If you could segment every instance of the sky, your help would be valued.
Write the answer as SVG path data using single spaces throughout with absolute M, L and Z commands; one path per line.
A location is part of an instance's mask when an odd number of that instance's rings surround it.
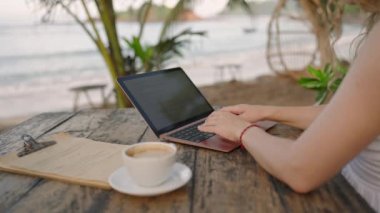
M 27 24 L 35 24 L 41 22 L 41 18 L 44 13 L 43 9 L 38 7 L 38 3 L 37 5 L 38 0 L 0 0 L 0 24 L 10 25 Z M 66 21 L 73 20 L 66 13 L 61 10 L 59 14 L 54 17 L 54 20 L 59 21 Z M 95 11 L 93 3 L 90 7 L 90 11 Z M 134 1 L 132 0 L 128 0 L 124 1 L 120 1 L 124 4 L 129 1 Z M 83 14 L 81 10 L 79 14 Z M 81 7 L 76 7 L 79 8 Z
M 31 24 L 39 23 L 43 12 L 37 5 L 38 0 L 0 0 L 0 24 L 4 25 Z M 213 16 L 222 11 L 228 0 L 195 0 L 195 5 L 194 12 L 201 17 L 205 18 Z M 129 7 L 137 8 L 142 5 L 145 0 L 125 0 L 121 1 L 114 1 L 116 11 L 125 9 Z M 178 0 L 153 0 L 154 3 L 158 5 L 164 5 L 170 8 L 174 7 Z M 55 19 L 66 21 L 71 20 L 67 15 L 62 12 L 59 16 L 55 17 Z M 90 11 L 96 11 L 93 4 Z M 266 0 L 249 0 L 259 2 Z
M 0 0 L 0 24 L 12 25 L 15 24 L 29 24 L 36 23 L 40 22 L 41 17 L 43 14 L 43 10 L 39 9 L 37 4 L 38 0 Z M 124 10 L 129 7 L 138 8 L 146 1 L 144 0 L 124 0 L 122 1 L 114 1 L 114 5 L 116 10 Z M 179 0 L 153 0 L 154 3 L 158 5 L 164 5 L 170 8 L 174 7 Z M 57 19 L 66 21 L 72 19 L 62 12 L 54 18 Z M 90 11 L 96 11 L 93 4 L 90 4 Z M 79 11 L 80 15 L 83 11 Z
M 35 22 L 39 20 L 40 15 L 34 7 L 33 4 L 27 4 L 27 1 L 23 0 L 1 0 L 0 3 L 0 24 L 18 24 L 31 23 Z

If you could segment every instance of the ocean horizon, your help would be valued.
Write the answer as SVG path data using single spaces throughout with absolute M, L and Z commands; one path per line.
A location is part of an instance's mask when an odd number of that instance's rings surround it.
M 99 83 L 107 84 L 107 93 L 112 92 L 112 86 L 107 69 L 95 46 L 80 27 L 74 23 L 72 24 L 40 24 L 8 26 L 0 27 L 0 73 L 0 118 L 19 116 L 54 111 L 71 110 L 73 103 L 74 94 L 68 90 L 76 86 Z M 266 15 L 258 16 L 252 19 L 245 15 L 231 15 L 227 16 L 221 16 L 211 19 L 177 23 L 171 30 L 171 34 L 187 28 L 197 31 L 206 31 L 206 37 L 194 37 L 191 43 L 185 50 L 184 58 L 179 58 L 172 60 L 168 67 L 182 66 L 197 86 L 208 85 L 237 78 L 237 80 L 250 80 L 260 75 L 271 74 L 265 60 L 265 52 L 267 36 L 267 24 L 270 17 Z M 143 40 L 144 44 L 151 44 L 157 41 L 162 23 L 155 22 L 147 24 Z M 118 22 L 119 37 L 130 37 L 137 33 L 139 24 L 131 22 Z M 345 26 L 346 35 L 340 40 L 343 40 L 341 47 L 344 56 L 348 55 L 348 43 L 359 31 L 361 27 L 354 25 Z M 225 64 L 237 64 L 241 66 L 237 73 L 233 74 L 226 73 L 222 78 L 218 67 Z M 308 48 L 313 48 L 313 40 L 311 36 L 287 41 Z M 100 94 L 91 94 L 95 102 L 100 102 Z M 243 32 L 247 28 L 254 28 L 254 32 L 250 33 Z

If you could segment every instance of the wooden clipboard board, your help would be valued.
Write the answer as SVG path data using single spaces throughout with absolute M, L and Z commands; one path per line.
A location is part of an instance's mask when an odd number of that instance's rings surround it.
M 58 143 L 22 157 L 18 157 L 16 152 L 9 153 L 0 157 L 0 170 L 13 173 L 28 175 L 51 179 L 82 185 L 95 187 L 105 189 L 112 189 L 108 183 L 108 178 L 111 173 L 123 165 L 121 151 L 127 147 L 127 145 L 114 144 L 94 141 L 89 139 L 73 137 L 65 133 L 57 133 L 49 137 Z

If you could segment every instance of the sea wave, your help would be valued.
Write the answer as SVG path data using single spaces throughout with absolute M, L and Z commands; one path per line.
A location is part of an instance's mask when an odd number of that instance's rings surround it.
M 17 60 L 30 59 L 39 59 L 44 58 L 44 59 L 48 58 L 61 57 L 71 57 L 84 56 L 94 54 L 98 54 L 98 51 L 94 49 L 86 49 L 88 50 L 70 51 L 66 51 L 50 53 L 34 54 L 25 54 L 9 55 L 5 55 L 0 57 L 0 63 L 4 60 L 13 60 L 13 61 Z
M 0 81 L 0 118 L 23 114 L 52 111 L 60 109 L 70 109 L 73 102 L 74 94 L 70 91 L 70 87 L 95 83 L 103 83 L 108 85 L 107 92 L 112 91 L 112 83 L 103 60 L 92 42 L 78 25 L 42 26 L 14 26 L 0 27 Z M 175 28 L 179 30 L 190 27 L 194 30 L 204 30 L 208 31 L 207 37 L 194 39 L 190 46 L 186 48 L 184 59 L 175 60 L 170 66 L 182 66 L 192 80 L 198 85 L 204 85 L 226 80 L 236 77 L 240 80 L 251 79 L 260 75 L 270 73 L 265 60 L 266 35 L 269 16 L 258 16 L 252 21 L 245 16 L 178 24 Z M 152 44 L 156 39 L 161 25 L 156 23 L 149 23 L 146 27 L 146 35 L 144 39 L 144 44 Z M 133 35 L 138 28 L 138 24 L 119 23 L 120 37 Z M 218 67 L 225 64 L 236 64 L 241 65 L 241 69 L 233 76 L 226 71 L 223 75 Z M 306 47 L 299 38 L 288 40 L 303 48 Z M 256 30 L 253 34 L 244 33 L 243 28 L 254 26 Z M 350 34 L 349 40 L 357 35 L 355 32 Z M 349 31 L 354 31 L 359 27 L 355 27 Z M 305 39 L 306 43 L 310 43 L 310 39 Z M 345 48 L 343 52 L 348 52 Z

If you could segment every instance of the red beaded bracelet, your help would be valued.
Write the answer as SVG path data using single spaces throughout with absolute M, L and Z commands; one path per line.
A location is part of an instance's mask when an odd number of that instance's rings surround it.
M 239 138 L 240 146 L 243 150 L 244 149 L 246 148 L 244 147 L 242 139 L 244 135 L 247 130 L 253 127 L 260 127 L 256 124 L 252 124 L 248 126 L 244 129 L 243 130 L 241 133 Z

